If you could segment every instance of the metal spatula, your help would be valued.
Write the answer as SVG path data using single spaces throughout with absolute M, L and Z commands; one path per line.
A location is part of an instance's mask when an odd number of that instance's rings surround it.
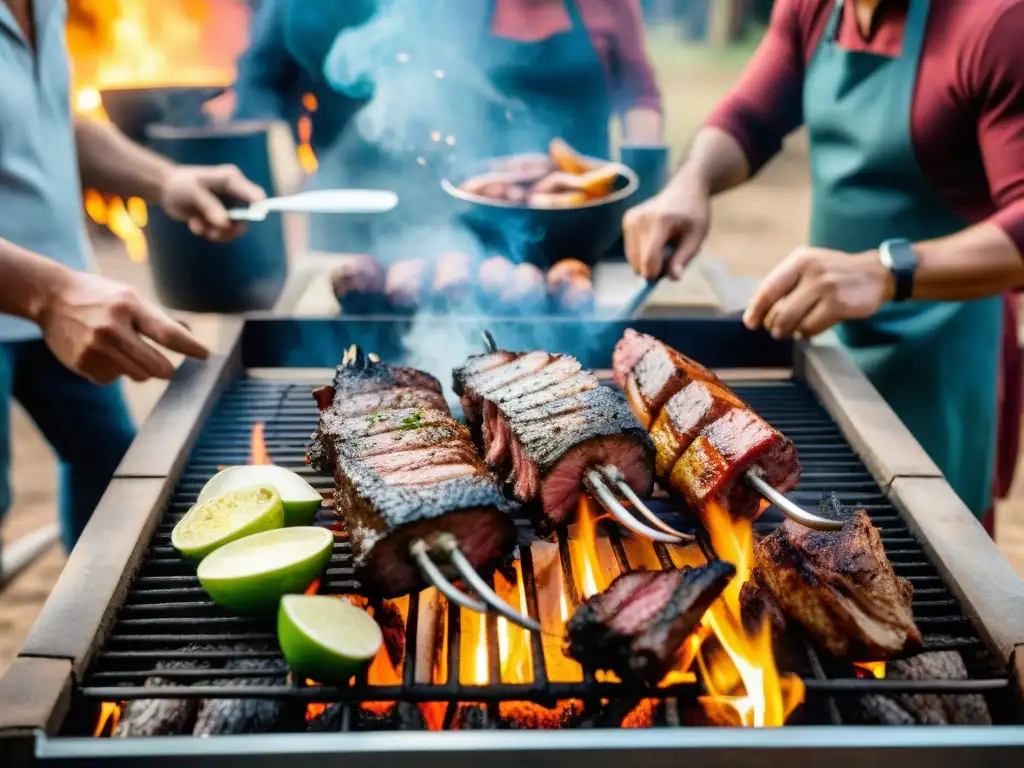
M 355 189 L 329 189 L 309 191 L 287 196 L 269 198 L 247 207 L 230 207 L 227 212 L 230 219 L 234 221 L 262 221 L 271 213 L 359 214 L 377 214 L 389 212 L 397 206 L 399 199 L 397 194 L 391 191 Z

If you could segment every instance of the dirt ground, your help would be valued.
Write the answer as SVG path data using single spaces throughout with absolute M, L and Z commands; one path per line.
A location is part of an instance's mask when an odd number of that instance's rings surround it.
M 807 224 L 809 192 L 806 175 L 806 144 L 798 135 L 757 180 L 715 202 L 713 228 L 706 248 L 728 264 L 735 274 L 761 275 L 802 241 Z M 689 137 L 716 100 L 730 87 L 750 50 L 739 49 L 716 53 L 681 47 L 676 41 L 656 34 L 651 42 L 666 100 L 666 118 L 676 156 L 681 153 Z M 2 528 L 3 540 L 9 542 L 54 518 L 53 458 L 27 418 L 21 413 L 15 414 L 13 440 L 15 458 L 13 476 L 16 501 Z M 55 547 L 0 597 L 0 674 L 17 650 L 63 566 L 63 556 Z M 1024 492 L 1019 488 L 1000 511 L 998 544 L 1024 578 Z M 100 270 L 149 291 L 147 267 L 129 263 L 119 247 L 106 243 L 97 244 Z M 136 417 L 142 419 L 160 393 L 160 384 L 128 385 L 128 395 Z

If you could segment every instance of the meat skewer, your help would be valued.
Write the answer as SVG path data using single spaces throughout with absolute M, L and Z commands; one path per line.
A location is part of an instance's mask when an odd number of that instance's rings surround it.
M 658 455 L 656 466 L 659 478 L 683 494 L 698 511 L 715 498 L 728 499 L 731 513 L 755 518 L 760 512 L 761 497 L 780 509 L 789 519 L 814 530 L 836 531 L 842 523 L 807 512 L 784 495 L 795 486 L 799 475 L 799 462 L 794 445 L 755 414 L 709 370 L 651 336 L 628 329 L 613 354 L 613 373 L 639 419 L 650 427 Z
M 456 604 L 477 612 L 492 611 L 531 631 L 540 631 L 540 624 L 504 603 L 477 574 L 474 568 L 493 563 L 514 545 L 514 530 L 509 514 L 514 505 L 506 500 L 471 443 L 468 430 L 452 417 L 436 379 L 421 371 L 379 363 L 353 345 L 338 368 L 332 385 L 313 393 L 320 408 L 320 419 L 308 450 L 309 461 L 318 471 L 333 474 L 335 481 L 335 507 L 345 521 L 362 582 L 384 598 L 404 594 L 430 583 Z M 478 600 L 463 593 L 449 581 L 435 560 L 449 566 L 477 592 Z
M 522 501 L 539 500 L 544 528 L 562 525 L 576 505 L 582 490 L 592 493 L 619 523 L 643 538 L 670 544 L 693 538 L 662 523 L 642 502 L 639 496 L 649 494 L 653 486 L 653 444 L 618 392 L 600 385 L 596 377 L 572 357 L 541 352 L 516 353 L 498 350 L 491 334 L 483 332 L 487 353 L 472 358 L 455 372 L 455 392 L 460 395 L 467 422 L 476 429 L 476 440 L 484 445 L 485 460 L 500 476 L 510 478 L 515 497 Z M 652 527 L 635 518 L 608 487 L 607 479 L 656 527 Z

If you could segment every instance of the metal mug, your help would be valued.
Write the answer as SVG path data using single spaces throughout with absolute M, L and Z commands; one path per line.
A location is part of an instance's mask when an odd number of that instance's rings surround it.
M 631 203 L 636 205 L 654 196 L 667 184 L 670 174 L 669 168 L 670 154 L 668 146 L 663 144 L 638 144 L 624 143 L 620 146 L 619 155 L 620 162 L 635 171 L 640 181 L 640 186 Z

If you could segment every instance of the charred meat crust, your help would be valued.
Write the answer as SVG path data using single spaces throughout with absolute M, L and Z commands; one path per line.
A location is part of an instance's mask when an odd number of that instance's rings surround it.
M 835 657 L 853 660 L 885 660 L 919 646 L 922 638 L 912 613 L 913 587 L 909 581 L 896 575 L 885 553 L 880 534 L 864 511 L 842 508 L 833 493 L 822 505 L 822 516 L 846 520 L 839 532 L 816 532 L 787 520 L 755 547 L 755 559 L 759 576 L 788 618 L 799 623 L 817 645 Z
M 717 560 L 698 567 L 664 571 L 637 571 L 620 575 L 604 591 L 586 600 L 576 611 L 566 626 L 566 653 L 587 668 L 613 671 L 623 679 L 655 684 L 669 671 L 685 639 L 695 628 L 706 611 L 734 577 L 736 570 L 732 564 Z
M 342 366 L 336 375 L 329 407 L 323 410 L 308 451 L 309 462 L 318 470 L 335 477 L 335 507 L 350 537 L 357 573 L 366 591 L 388 598 L 405 594 L 423 584 L 419 569 L 410 561 L 409 544 L 418 537 L 429 541 L 442 531 L 454 534 L 469 562 L 481 569 L 494 563 L 514 545 L 514 527 L 508 514 L 516 507 L 506 499 L 473 447 L 468 430 L 451 416 L 436 380 L 418 371 L 375 363 L 362 367 Z M 366 410 L 377 403 L 379 410 Z

